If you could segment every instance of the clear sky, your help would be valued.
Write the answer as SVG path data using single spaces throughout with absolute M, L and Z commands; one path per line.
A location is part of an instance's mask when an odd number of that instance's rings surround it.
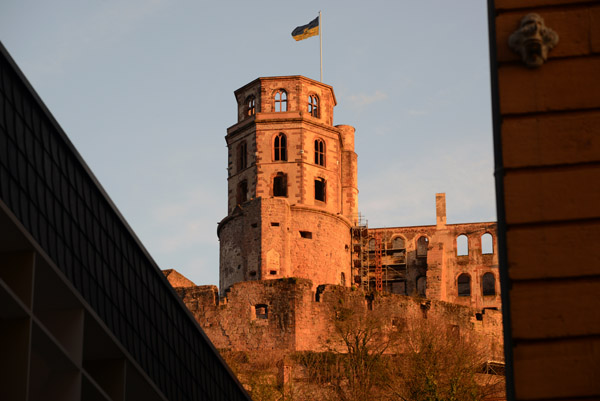
M 175 268 L 198 284 L 218 284 L 218 252 L 217 224 L 226 214 L 227 152 L 224 139 L 226 128 L 236 123 L 236 104 L 233 91 L 260 76 L 302 75 L 319 80 L 319 41 L 317 36 L 296 43 L 289 34 L 296 26 L 308 23 L 323 11 L 323 81 L 333 87 L 338 101 L 333 123 L 355 126 L 359 169 L 359 207 L 371 227 L 435 224 L 435 192 L 446 192 L 448 224 L 496 220 L 495 207 L 486 3 L 480 0 L 402 0 L 258 1 L 150 0 L 1 0 L 0 5 L 0 38 L 161 269 Z

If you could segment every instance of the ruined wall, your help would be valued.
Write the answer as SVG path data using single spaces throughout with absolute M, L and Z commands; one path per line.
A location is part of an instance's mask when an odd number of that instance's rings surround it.
M 231 287 L 226 296 L 219 301 L 217 289 L 213 286 L 177 288 L 178 293 L 217 348 L 241 351 L 265 350 L 308 351 L 344 350 L 344 346 L 335 332 L 336 311 L 342 305 L 351 305 L 360 312 L 372 311 L 376 313 L 381 312 L 386 319 L 384 324 L 391 327 L 412 318 L 425 319 L 438 319 L 466 334 L 472 332 L 482 334 L 490 353 L 490 359 L 502 359 L 502 340 L 501 313 L 493 310 L 482 311 L 459 305 L 392 294 L 368 299 L 362 292 L 345 287 L 330 285 L 322 286 L 314 293 L 312 281 L 303 279 L 282 279 L 237 283 Z
M 370 235 L 381 234 L 386 246 L 391 247 L 395 237 L 400 237 L 405 240 L 406 258 L 405 286 L 397 283 L 388 284 L 387 291 L 408 295 L 420 295 L 433 300 L 438 300 L 455 303 L 480 309 L 487 308 L 501 308 L 498 266 L 498 258 L 496 248 L 496 222 L 445 225 L 442 229 L 436 226 L 396 227 L 380 229 L 369 229 Z M 458 296 L 458 277 L 462 274 L 468 274 L 470 278 L 470 291 L 468 295 Z M 494 295 L 483 295 L 482 277 L 487 273 L 493 274 L 494 280 Z M 468 254 L 459 256 L 457 251 L 457 238 L 461 235 L 465 235 L 468 239 Z M 492 253 L 482 254 L 481 239 L 484 234 L 489 234 L 492 239 Z M 426 252 L 419 252 L 418 245 L 418 239 L 427 238 Z M 426 277 L 426 289 L 424 293 L 419 291 L 418 284 L 421 277 Z M 387 262 L 385 256 L 382 261 L 384 266 Z
M 404 244 L 405 266 L 395 266 L 399 273 L 394 276 L 387 274 L 388 282 L 385 290 L 389 292 L 410 295 L 417 295 L 430 299 L 455 303 L 479 309 L 488 308 L 501 309 L 501 304 L 497 244 L 497 225 L 493 222 L 454 224 L 446 224 L 445 194 L 436 194 L 436 225 L 406 227 L 374 228 L 368 230 L 369 238 L 380 237 L 384 249 L 393 249 L 396 239 L 401 239 Z M 386 279 L 385 265 L 396 263 L 393 256 L 395 251 L 389 251 L 383 253 L 382 262 L 384 269 L 384 283 Z M 374 256 L 374 250 L 369 248 L 371 260 Z M 459 280 L 462 288 L 459 294 Z M 481 242 L 486 242 L 484 247 Z

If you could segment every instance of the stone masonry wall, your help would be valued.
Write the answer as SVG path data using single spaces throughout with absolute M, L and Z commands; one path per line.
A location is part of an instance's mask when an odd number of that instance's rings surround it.
M 411 318 L 426 319 L 439 319 L 465 335 L 472 333 L 481 333 L 489 351 L 489 359 L 502 359 L 502 339 L 501 312 L 492 310 L 480 311 L 460 305 L 392 294 L 368 299 L 362 292 L 345 287 L 330 285 L 320 287 L 315 294 L 311 280 L 290 278 L 286 279 L 237 283 L 231 287 L 224 298 L 219 301 L 217 288 L 213 286 L 175 288 L 185 303 L 216 347 L 236 351 L 282 350 L 287 352 L 296 351 L 322 351 L 336 349 L 343 352 L 343 345 L 335 334 L 336 308 L 343 304 L 352 305 L 360 311 L 371 311 L 383 313 L 390 320 L 384 323 L 391 327 Z

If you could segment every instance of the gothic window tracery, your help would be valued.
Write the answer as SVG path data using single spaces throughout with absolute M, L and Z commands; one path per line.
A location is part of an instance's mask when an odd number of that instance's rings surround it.
M 286 112 L 287 110 L 287 93 L 284 89 L 279 89 L 275 94 L 274 98 L 275 102 L 274 107 L 275 105 L 275 112 Z
M 245 102 L 246 114 L 245 112 L 247 118 L 248 117 L 255 115 L 256 111 L 256 99 L 254 95 L 249 95 L 251 96 L 248 96 Z
M 274 154 L 273 161 L 287 161 L 287 139 L 285 134 L 280 133 L 275 137 L 274 144 Z
M 313 94 L 308 96 L 308 111 L 311 116 L 319 118 L 320 109 L 318 104 L 319 100 L 317 96 Z
M 325 166 L 325 144 L 323 140 L 321 139 L 316 139 L 315 142 L 315 164 L 322 166 Z

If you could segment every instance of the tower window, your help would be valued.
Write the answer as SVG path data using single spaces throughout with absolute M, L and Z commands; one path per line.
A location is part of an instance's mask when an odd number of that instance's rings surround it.
M 238 152 L 238 171 L 240 171 L 246 168 L 247 166 L 247 146 L 246 142 L 242 142 L 239 147 Z
M 241 204 L 247 201 L 248 199 L 248 185 L 246 180 L 242 180 L 238 185 L 237 190 L 237 204 Z
M 286 112 L 287 110 L 287 94 L 285 90 L 281 89 L 275 93 L 275 112 Z
M 249 117 L 255 115 L 256 109 L 256 100 L 255 96 L 252 95 L 247 98 L 245 103 L 246 113 L 245 113 L 247 117 Z
M 317 178 L 314 182 L 315 182 L 315 200 L 321 201 L 324 202 L 326 201 L 326 183 L 325 179 L 321 178 Z
M 280 133 L 275 137 L 274 144 L 274 161 L 287 161 L 287 145 L 286 134 Z
M 309 95 L 308 100 L 308 111 L 311 116 L 319 118 L 319 114 L 318 97 L 315 95 Z
M 325 166 L 325 145 L 324 141 L 320 139 L 316 139 L 315 142 L 315 164 L 323 166 Z
M 273 196 L 278 197 L 287 197 L 287 175 L 281 172 L 278 172 L 276 176 L 274 177 L 273 182 Z
M 465 273 L 464 273 L 459 276 L 457 280 L 458 296 L 461 297 L 467 297 L 471 296 L 471 278 L 469 274 Z

